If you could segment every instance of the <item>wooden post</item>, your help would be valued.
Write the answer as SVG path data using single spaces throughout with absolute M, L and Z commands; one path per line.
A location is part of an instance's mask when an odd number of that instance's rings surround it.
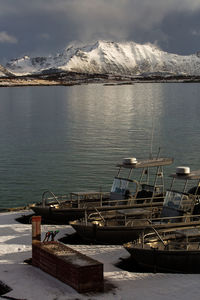
M 41 239 L 41 216 L 33 216 L 32 219 L 32 243 L 39 241 L 40 243 Z

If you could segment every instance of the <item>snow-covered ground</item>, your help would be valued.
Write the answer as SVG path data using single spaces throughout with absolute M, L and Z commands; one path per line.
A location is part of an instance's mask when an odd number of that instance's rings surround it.
M 0 280 L 13 289 L 6 296 L 18 299 L 37 300 L 51 300 L 110 299 L 117 300 L 121 299 L 125 300 L 132 299 L 136 300 L 147 299 L 152 300 L 179 299 L 184 300 L 193 299 L 191 300 L 200 299 L 200 291 L 199 287 L 200 279 L 200 274 L 195 275 L 191 274 L 164 274 L 136 273 L 125 271 L 116 267 L 115 265 L 121 257 L 125 258 L 130 256 L 122 246 L 84 245 L 77 245 L 69 246 L 103 263 L 104 265 L 104 277 L 106 284 L 106 291 L 103 293 L 98 293 L 80 294 L 72 288 L 49 275 L 37 268 L 25 263 L 24 260 L 31 258 L 31 224 L 20 224 L 14 219 L 25 214 L 30 214 L 30 212 L 22 212 L 0 213 Z M 73 229 L 69 226 L 42 225 L 42 240 L 46 231 L 53 230 L 60 230 L 57 238 L 61 238 L 67 233 L 72 233 Z

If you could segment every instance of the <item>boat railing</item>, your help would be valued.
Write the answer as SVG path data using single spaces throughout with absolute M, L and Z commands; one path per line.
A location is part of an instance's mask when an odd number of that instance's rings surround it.
M 42 201 L 43 205 L 47 205 L 49 202 L 53 202 L 53 201 L 59 204 L 63 204 L 61 203 L 65 201 L 65 203 L 71 203 L 72 207 L 83 208 L 88 208 L 97 206 L 107 208 L 105 207 L 115 208 L 116 206 L 120 207 L 128 207 L 126 206 L 133 207 L 131 206 L 139 207 L 143 207 L 147 206 L 149 207 L 158 206 L 162 206 L 162 198 L 158 197 L 155 198 L 155 201 L 150 201 L 153 199 L 149 198 L 133 199 L 132 198 L 128 199 L 116 200 L 109 200 L 93 199 L 94 198 L 88 199 L 73 199 L 73 200 L 67 195 L 63 195 L 57 196 L 51 192 L 49 191 L 45 191 L 44 195 L 42 197 Z M 45 197 L 47 193 L 51 194 L 51 196 L 49 197 Z
M 181 240 L 181 244 L 178 240 L 171 241 L 167 244 L 166 244 L 165 248 L 167 249 L 168 247 L 170 250 L 170 247 L 177 250 L 188 250 L 192 251 L 199 250 L 200 248 L 200 241 L 192 241 L 187 237 L 185 237 L 185 241 Z
M 127 206 L 131 207 L 132 206 L 139 207 L 143 207 L 147 206 L 149 207 L 158 206 L 162 206 L 163 204 L 163 197 L 154 197 L 153 201 L 152 202 L 152 197 L 147 197 L 143 198 L 139 198 L 135 199 L 136 198 L 120 199 L 112 199 L 114 200 L 106 199 L 102 199 L 104 200 L 97 203 L 97 201 L 91 199 L 90 201 L 82 199 L 80 199 L 80 207 L 84 205 L 86 206 L 84 207 L 89 207 L 93 205 L 93 206 L 98 204 L 99 207 L 109 207 L 113 208 L 117 206 L 127 207 Z
M 48 190 L 47 190 L 43 192 L 42 197 L 42 205 L 44 208 L 47 204 L 47 202 L 54 201 L 58 203 L 59 205 L 60 203 L 59 197 L 55 195 L 52 191 Z M 49 196 L 51 197 L 46 197 L 47 194 L 51 195 Z
M 194 234 L 189 235 L 189 236 L 183 232 L 180 232 L 176 229 L 172 231 L 171 230 L 158 232 L 152 225 L 152 228 L 153 232 L 149 232 L 145 234 L 145 230 L 144 230 L 137 241 L 136 239 L 134 243 L 141 242 L 142 246 L 143 249 L 146 243 L 146 242 L 152 244 L 155 242 L 160 241 L 162 245 L 163 245 L 165 250 L 175 249 L 178 250 L 198 250 L 200 249 L 200 245 L 199 234 L 198 235 Z
M 105 222 L 105 219 L 102 215 L 100 211 L 99 212 L 97 208 L 95 208 L 95 210 L 102 220 Z
M 154 232 L 163 245 L 164 247 L 167 245 L 165 244 L 163 239 L 159 233 L 154 227 L 150 219 L 149 221 L 152 226 L 151 227 Z M 145 240 L 146 237 L 150 234 L 152 235 L 152 233 L 150 233 L 145 234 L 145 229 L 142 234 L 142 248 L 144 248 Z
M 87 210 L 85 210 L 85 218 L 86 222 L 88 220 L 94 220 L 98 218 L 98 217 L 105 222 L 106 217 L 104 217 L 100 211 L 96 208 L 95 207 L 95 212 L 93 212 L 89 214 L 87 214 Z
M 44 207 L 47 205 L 55 204 L 62 205 L 66 205 L 66 204 L 75 208 L 85 208 L 85 209 L 97 207 L 102 207 L 106 208 L 107 207 L 112 209 L 116 207 L 134 207 L 132 206 L 139 207 L 143 207 L 147 206 L 149 207 L 158 206 L 162 206 L 163 202 L 163 196 L 155 196 L 152 200 L 152 197 L 139 198 L 131 197 L 124 199 L 110 199 L 110 192 L 83 192 L 73 193 L 62 195 L 55 195 L 51 190 L 45 190 L 42 195 L 42 206 Z
M 193 225 L 192 221 L 199 223 L 200 219 L 200 214 L 196 215 L 187 214 L 189 215 L 179 216 L 168 217 L 164 217 L 150 218 L 152 219 L 146 218 L 137 218 L 134 216 L 130 216 L 124 215 L 123 218 L 125 227 L 126 226 L 132 226 L 137 223 L 135 222 L 143 223 L 145 228 L 145 223 L 147 224 L 151 224 L 155 225 L 159 224 L 178 223 L 187 223 L 185 224 L 192 223 Z M 116 216 L 116 221 L 119 220 L 121 224 L 122 220 L 122 216 Z M 200 224 L 199 225 L 200 227 Z

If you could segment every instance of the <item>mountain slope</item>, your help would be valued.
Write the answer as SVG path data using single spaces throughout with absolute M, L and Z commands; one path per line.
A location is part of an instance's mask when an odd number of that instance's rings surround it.
M 9 71 L 4 67 L 1 65 L 0 66 L 0 77 L 14 76 L 14 74 Z
M 20 74 L 29 74 L 41 72 L 53 69 L 54 70 L 63 71 L 71 71 L 85 73 L 90 73 L 130 75 L 138 75 L 152 73 L 179 75 L 183 74 L 188 75 L 200 75 L 200 57 L 196 54 L 185 56 L 164 52 L 154 45 L 150 44 L 141 45 L 133 42 L 126 42 L 120 43 L 101 41 L 99 41 L 93 44 L 80 47 L 76 47 L 72 46 L 66 49 L 61 53 L 54 56 L 31 58 L 27 56 L 9 62 L 6 67 L 12 72 Z

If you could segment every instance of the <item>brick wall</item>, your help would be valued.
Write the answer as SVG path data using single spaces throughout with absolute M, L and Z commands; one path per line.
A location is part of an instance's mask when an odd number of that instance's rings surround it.
M 71 248 L 58 242 L 46 242 L 42 243 L 36 240 L 32 245 L 32 264 L 74 288 L 80 293 L 94 291 L 103 291 L 103 264 L 95 260 L 90 258 Z

